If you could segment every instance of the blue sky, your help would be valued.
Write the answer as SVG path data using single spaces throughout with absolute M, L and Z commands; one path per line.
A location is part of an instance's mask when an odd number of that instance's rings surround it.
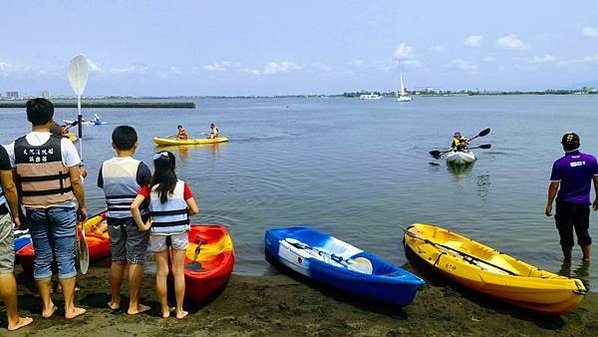
M 108 1 L 48 1 L 8 0 L 0 3 L 0 31 L 3 37 L 0 52 L 0 93 L 11 90 L 34 94 L 45 88 L 52 94 L 71 94 L 66 75 L 69 60 L 79 52 L 89 57 L 91 69 L 86 95 L 267 95 L 317 93 L 337 93 L 362 89 L 391 90 L 398 86 L 399 58 L 407 87 L 432 87 L 444 89 L 534 89 L 567 87 L 573 84 L 598 80 L 598 1 L 431 1 L 327 1 L 323 0 L 281 1 Z

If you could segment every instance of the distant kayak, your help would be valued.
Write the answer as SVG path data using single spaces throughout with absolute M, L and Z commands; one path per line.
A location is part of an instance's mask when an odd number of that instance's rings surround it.
M 419 288 L 424 285 L 424 281 L 411 273 L 380 258 L 329 235 L 314 229 L 305 227 L 287 227 L 267 230 L 265 234 L 265 249 L 267 258 L 271 259 L 315 281 L 337 289 L 353 296 L 397 306 L 404 306 L 412 303 Z
M 63 120 L 63 123 L 67 125 L 71 125 L 75 123 L 77 121 L 75 120 Z M 95 123 L 92 121 L 82 120 L 82 125 L 92 125 Z
M 160 146 L 169 146 L 192 145 L 200 145 L 221 143 L 230 141 L 228 137 L 220 137 L 212 139 L 203 138 L 182 140 L 181 139 L 171 138 L 154 137 L 153 139 L 154 143 Z
M 69 140 L 72 142 L 76 142 L 78 138 L 74 133 L 68 133 L 68 134 L 63 137 L 70 139 Z
M 450 151 L 447 155 L 446 159 L 447 163 L 457 165 L 464 165 L 472 163 L 476 160 L 476 158 L 475 154 L 471 151 Z
M 93 125 L 97 126 L 102 125 L 106 125 L 109 123 L 104 121 L 99 120 L 95 120 L 94 122 L 93 120 Z

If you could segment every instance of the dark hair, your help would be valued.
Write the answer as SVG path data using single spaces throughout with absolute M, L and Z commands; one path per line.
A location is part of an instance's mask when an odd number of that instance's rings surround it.
M 155 186 L 157 186 L 156 190 L 160 198 L 160 202 L 163 204 L 167 201 L 168 195 L 174 192 L 178 179 L 175 172 L 175 158 L 172 152 L 168 151 L 163 151 L 154 155 L 154 162 L 155 170 L 150 182 L 150 190 Z
M 34 98 L 36 99 L 31 99 L 26 102 L 27 119 L 35 126 L 39 125 L 43 125 L 49 122 L 53 118 L 54 114 L 54 106 L 49 100 L 42 98 Z
M 216 126 L 213 124 L 210 125 L 211 128 Z
M 177 128 L 183 128 L 183 126 L 182 125 L 178 125 Z
M 50 126 L 50 133 L 53 135 L 61 137 L 63 136 L 63 133 L 62 126 L 55 122 L 53 122 Z
M 566 132 L 562 137 L 561 143 L 565 151 L 572 151 L 580 147 L 580 139 L 578 135 L 576 133 L 572 132 Z
M 125 125 L 117 126 L 113 131 L 112 136 L 112 141 L 117 149 L 121 151 L 131 150 L 134 146 L 138 139 L 137 133 L 133 127 Z

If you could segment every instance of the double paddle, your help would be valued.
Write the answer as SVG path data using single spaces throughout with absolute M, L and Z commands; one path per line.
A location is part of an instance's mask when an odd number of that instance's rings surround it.
M 438 159 L 443 155 L 451 151 L 453 149 L 449 149 L 449 150 L 442 151 L 438 150 L 433 150 L 429 152 L 430 155 L 436 159 Z M 489 134 L 491 130 L 490 128 L 486 128 L 478 133 L 477 135 L 468 140 L 468 142 L 469 142 L 479 137 L 483 137 Z M 478 146 L 469 148 L 470 149 L 474 149 L 478 148 L 483 149 L 487 149 L 491 148 L 491 144 L 483 144 Z

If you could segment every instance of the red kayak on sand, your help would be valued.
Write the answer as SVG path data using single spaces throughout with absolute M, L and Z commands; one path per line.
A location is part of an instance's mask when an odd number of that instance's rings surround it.
M 85 228 L 85 236 L 89 251 L 89 257 L 90 263 L 104 258 L 110 256 L 110 240 L 107 231 L 102 230 L 102 234 L 97 234 L 98 228 L 100 231 L 105 219 L 105 211 L 88 219 L 83 225 Z M 35 258 L 33 243 L 29 243 L 29 244 L 20 249 L 16 254 L 16 257 L 20 260 L 23 270 L 30 274 L 33 274 L 34 268 L 34 256 Z
M 189 245 L 186 252 L 185 267 L 186 297 L 196 302 L 201 302 L 217 291 L 223 288 L 229 279 L 233 269 L 235 257 L 234 254 L 233 242 L 226 228 L 221 225 L 205 225 L 192 225 L 188 234 L 189 240 Z

